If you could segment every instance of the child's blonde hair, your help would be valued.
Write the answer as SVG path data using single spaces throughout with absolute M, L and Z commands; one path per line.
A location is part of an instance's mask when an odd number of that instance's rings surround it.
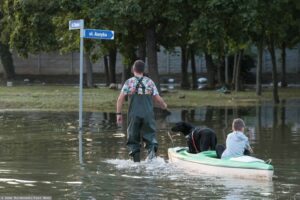
M 239 118 L 235 119 L 234 118 L 232 125 L 233 132 L 234 131 L 241 131 L 243 127 L 244 128 L 245 128 L 245 124 L 243 120 Z

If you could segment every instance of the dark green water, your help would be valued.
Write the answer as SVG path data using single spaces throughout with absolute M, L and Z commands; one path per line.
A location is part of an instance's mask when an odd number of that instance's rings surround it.
M 128 160 L 126 145 L 126 127 L 117 127 L 114 122 L 115 118 L 114 114 L 104 113 L 85 113 L 85 128 L 81 138 L 76 129 L 78 113 L 30 112 L 0 111 L 0 196 L 50 196 L 54 199 L 300 199 L 300 101 L 290 101 L 278 107 L 273 107 L 272 104 L 266 103 L 261 106 L 241 108 L 224 108 L 204 107 L 194 110 L 172 110 L 172 114 L 168 116 L 160 112 L 156 112 L 158 131 L 157 136 L 160 146 L 158 159 L 152 163 L 135 164 Z M 264 159 L 272 158 L 275 171 L 275 176 L 272 182 L 255 181 L 212 177 L 208 177 L 203 174 L 193 176 L 176 168 L 168 163 L 167 150 L 172 144 L 167 134 L 167 130 L 177 121 L 186 120 L 198 126 L 207 126 L 216 130 L 219 143 L 223 143 L 228 132 L 232 121 L 236 117 L 242 117 L 252 132 L 249 137 L 257 157 Z M 185 140 L 182 136 L 174 134 L 174 146 L 185 146 Z

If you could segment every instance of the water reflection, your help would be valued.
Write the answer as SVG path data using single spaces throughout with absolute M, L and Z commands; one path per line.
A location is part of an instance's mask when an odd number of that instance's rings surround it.
M 55 199 L 105 199 L 109 198 L 118 199 L 147 199 L 197 198 L 238 199 L 242 198 L 285 199 L 295 199 L 300 198 L 299 166 L 300 160 L 298 153 L 300 149 L 300 101 L 288 101 L 276 106 L 267 102 L 251 107 L 204 107 L 196 109 L 174 109 L 170 115 L 159 110 L 155 111 L 158 124 L 159 158 L 158 163 L 150 165 L 146 163 L 138 165 L 128 160 L 128 153 L 126 147 L 126 124 L 119 128 L 115 123 L 115 115 L 111 113 L 84 113 L 84 129 L 82 133 L 77 133 L 77 113 L 15 112 L 0 112 L 0 191 L 1 195 L 23 194 L 51 196 Z M 219 143 L 224 143 L 227 132 L 230 132 L 232 120 L 237 117 L 242 117 L 251 130 L 250 140 L 255 151 L 255 155 L 263 159 L 272 158 L 276 177 L 273 182 L 269 183 L 246 180 L 221 179 L 216 177 L 192 176 L 175 168 L 167 162 L 167 149 L 172 146 L 167 130 L 178 121 L 185 120 L 201 127 L 210 127 L 216 130 Z M 174 145 L 179 146 L 185 146 L 185 140 L 181 135 L 172 133 Z
M 78 151 L 79 157 L 79 162 L 81 166 L 83 163 L 83 149 L 82 134 L 82 130 L 79 130 L 78 139 L 79 143 L 78 141 L 79 145 L 78 149 L 79 153 Z
M 272 106 L 272 104 L 258 104 L 254 107 L 245 107 L 241 108 L 233 107 L 208 107 L 190 110 L 174 110 L 171 115 L 168 119 L 168 123 L 171 123 L 171 125 L 181 120 L 190 122 L 198 126 L 202 127 L 206 126 L 213 127 L 218 130 L 224 128 L 228 133 L 231 129 L 231 123 L 234 118 L 240 117 L 244 119 L 248 127 L 254 129 L 255 134 L 259 134 L 261 130 L 260 129 L 272 128 L 276 129 L 279 128 L 283 129 L 288 128 L 290 132 L 299 132 L 300 117 L 300 113 L 299 109 L 300 105 L 295 103 L 291 102 L 292 106 L 286 106 L 285 100 L 281 105 L 277 106 Z

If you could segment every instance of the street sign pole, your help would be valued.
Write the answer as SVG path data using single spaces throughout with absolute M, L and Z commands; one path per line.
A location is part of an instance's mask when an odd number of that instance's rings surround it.
M 80 164 L 83 164 L 83 160 L 82 153 L 83 152 L 82 147 L 82 138 L 83 124 L 82 126 L 83 120 L 82 121 L 83 115 L 83 67 L 84 57 L 83 53 L 84 43 L 84 38 L 94 39 L 109 40 L 114 40 L 114 31 L 108 30 L 88 29 L 84 29 L 84 20 L 80 19 L 82 20 L 73 20 L 69 21 L 69 30 L 73 30 L 80 29 L 80 67 L 79 94 L 79 136 L 78 134 L 79 140 L 79 160 Z
M 80 30 L 80 73 L 79 93 L 79 130 L 81 133 L 82 129 L 82 124 L 83 100 L 83 57 L 84 37 L 84 20 L 80 19 L 81 20 L 73 20 L 69 21 L 69 30 Z
M 82 131 L 82 120 L 83 104 L 83 49 L 84 45 L 83 30 L 85 29 L 81 28 L 80 31 L 80 76 L 79 93 L 79 130 Z
M 79 132 L 81 132 L 83 127 L 82 123 L 83 105 L 83 61 L 84 57 L 83 53 L 84 43 L 84 38 L 94 39 L 109 40 L 114 40 L 114 31 L 110 30 L 89 29 L 84 29 L 84 20 L 80 19 L 82 20 L 73 20 L 69 21 L 69 30 L 73 30 L 80 29 L 80 72 L 79 95 Z

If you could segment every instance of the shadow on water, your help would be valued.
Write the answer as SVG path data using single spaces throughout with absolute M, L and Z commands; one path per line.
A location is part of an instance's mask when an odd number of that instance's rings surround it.
M 134 163 L 129 159 L 126 147 L 126 123 L 119 127 L 115 124 L 115 113 L 84 113 L 84 129 L 82 133 L 77 132 L 77 113 L 21 112 L 0 112 L 0 159 L 0 195 L 44 195 L 51 196 L 55 199 L 168 199 L 200 198 L 215 199 L 265 198 L 269 199 L 280 198 L 300 199 L 300 188 L 299 173 L 300 160 L 299 156 L 300 148 L 300 101 L 284 101 L 276 107 L 267 102 L 250 107 L 203 107 L 196 109 L 174 109 L 170 115 L 156 110 L 157 129 L 158 127 L 157 138 L 159 142 L 159 156 L 155 161 L 150 163 L 143 161 L 139 164 Z M 171 126 L 182 120 L 190 122 L 196 126 L 213 128 L 217 133 L 219 143 L 224 143 L 227 135 L 231 129 L 231 122 L 236 116 L 244 119 L 249 130 L 248 135 L 257 157 L 264 159 L 272 158 L 275 169 L 275 177 L 273 182 L 268 182 L 210 177 L 200 174 L 194 177 L 188 173 L 178 169 L 168 163 L 167 150 L 172 144 L 167 133 Z M 175 146 L 186 146 L 184 136 L 175 133 L 171 133 Z

